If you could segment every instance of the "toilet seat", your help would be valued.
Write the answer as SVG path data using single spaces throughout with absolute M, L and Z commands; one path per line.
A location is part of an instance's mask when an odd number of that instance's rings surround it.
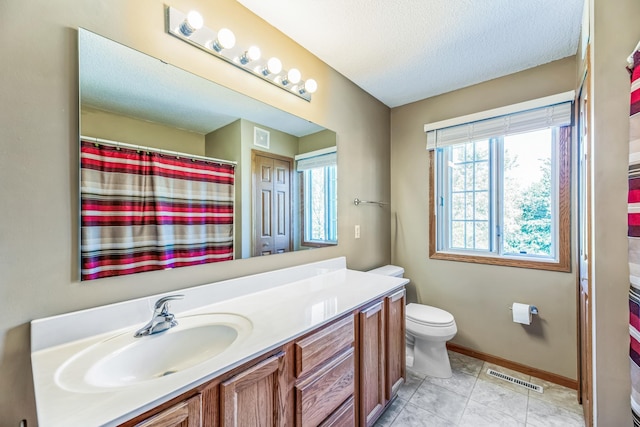
M 438 328 L 441 327 L 449 327 L 455 324 L 455 321 L 453 315 L 446 311 L 435 307 L 421 304 L 410 303 L 406 307 L 406 319 L 420 325 Z

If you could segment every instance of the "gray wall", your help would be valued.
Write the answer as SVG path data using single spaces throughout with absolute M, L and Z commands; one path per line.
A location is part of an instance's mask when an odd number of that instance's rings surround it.
M 591 0 L 591 44 L 592 96 L 591 111 L 594 123 L 591 129 L 592 165 L 592 227 L 591 274 L 593 282 L 594 350 L 594 364 L 595 418 L 599 426 L 631 426 L 630 403 L 628 304 L 629 274 L 627 260 L 627 185 L 629 122 L 629 100 L 630 82 L 626 69 L 626 58 L 634 49 L 640 38 L 640 3 L 636 0 Z
M 429 213 L 428 200 L 429 171 L 424 124 L 512 104 L 575 89 L 575 57 L 570 57 L 518 73 L 393 109 L 391 113 L 392 241 L 392 261 L 405 268 L 407 277 L 411 279 L 410 298 L 446 309 L 454 315 L 459 329 L 453 343 L 576 380 L 576 333 L 575 274 L 437 260 L 431 260 L 428 255 Z M 529 328 L 512 322 L 509 308 L 513 302 L 529 303 L 537 306 L 541 314 Z
M 2 76 L 0 112 L 0 197 L 4 221 L 0 227 L 0 427 L 16 427 L 24 417 L 32 427 L 36 422 L 30 361 L 29 322 L 33 319 L 268 270 L 345 255 L 350 268 L 365 269 L 390 262 L 390 218 L 388 209 L 352 205 L 354 197 L 388 201 L 390 197 L 389 155 L 389 109 L 234 1 L 174 0 L 170 5 L 184 11 L 197 8 L 211 27 L 227 26 L 235 31 L 239 43 L 249 44 L 258 40 L 265 55 L 279 55 L 285 64 L 295 64 L 305 74 L 318 80 L 319 88 L 310 104 L 164 33 L 164 2 L 160 0 L 61 0 L 53 2 L 42 0 L 5 0 L 0 3 L 0 72 Z M 134 48 L 336 131 L 340 153 L 339 168 L 339 245 L 335 247 L 246 260 L 139 274 L 80 283 L 78 277 L 78 185 L 78 109 L 77 30 L 80 26 Z M 354 224 L 361 224 L 362 238 L 355 241 L 353 233 Z

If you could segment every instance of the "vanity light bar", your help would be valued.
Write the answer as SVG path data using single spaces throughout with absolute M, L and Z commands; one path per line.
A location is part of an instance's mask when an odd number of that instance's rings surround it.
M 313 93 L 317 91 L 317 82 L 312 79 L 303 80 L 300 72 L 296 67 L 284 71 L 281 61 L 275 57 L 263 58 L 260 50 L 257 46 L 245 47 L 237 46 L 235 36 L 232 31 L 226 28 L 221 28 L 217 32 L 205 26 L 202 16 L 197 11 L 191 11 L 186 14 L 171 7 L 166 7 L 166 31 L 177 38 L 201 49 L 210 54 L 227 62 L 309 102 Z

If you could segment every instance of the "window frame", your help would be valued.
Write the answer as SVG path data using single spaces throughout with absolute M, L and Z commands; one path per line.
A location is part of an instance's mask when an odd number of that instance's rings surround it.
M 556 234 L 557 242 L 557 260 L 551 260 L 545 259 L 537 260 L 530 257 L 521 257 L 504 255 L 472 253 L 468 254 L 449 251 L 442 251 L 437 249 L 437 235 L 438 225 L 436 212 L 438 208 L 436 201 L 436 161 L 435 150 L 430 150 L 428 154 L 429 158 L 429 258 L 432 259 L 524 268 L 564 272 L 571 272 L 571 244 L 570 240 L 571 228 L 571 125 L 558 127 L 557 156 L 558 177 L 557 224 L 558 229 Z

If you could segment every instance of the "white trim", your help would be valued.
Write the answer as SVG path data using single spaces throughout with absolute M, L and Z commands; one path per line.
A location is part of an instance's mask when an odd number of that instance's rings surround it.
M 337 152 L 337 146 L 332 146 L 334 147 L 330 147 L 313 151 L 300 154 L 294 156 L 294 160 L 298 161 L 303 159 L 315 157 L 327 154 L 329 154 Z
M 515 113 L 523 111 L 576 100 L 575 99 L 575 90 L 569 91 L 545 97 L 506 106 L 454 118 L 426 124 L 424 126 L 424 132 L 435 130 L 462 124 Z

